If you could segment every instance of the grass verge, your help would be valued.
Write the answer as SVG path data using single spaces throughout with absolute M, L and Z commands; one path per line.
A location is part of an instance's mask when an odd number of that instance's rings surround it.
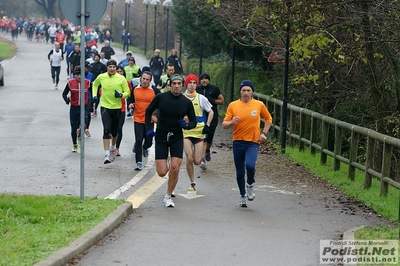
M 287 147 L 285 154 L 301 164 L 305 167 L 312 173 L 326 180 L 347 194 L 359 200 L 374 209 L 379 214 L 387 218 L 394 223 L 398 221 L 399 209 L 399 191 L 393 188 L 389 188 L 389 192 L 387 196 L 380 196 L 380 182 L 374 179 L 370 189 L 364 189 L 364 172 L 356 169 L 355 181 L 353 181 L 348 178 L 347 165 L 342 163 L 340 171 L 333 171 L 333 158 L 329 157 L 325 165 L 321 165 L 318 156 L 311 155 L 308 151 L 302 152 L 295 148 Z M 369 227 L 363 228 L 361 234 L 356 233 L 356 238 L 361 237 L 360 239 L 369 239 L 373 240 L 378 239 L 399 239 L 400 233 L 397 222 L 397 227 L 387 227 L 379 225 L 373 228 Z
M 7 59 L 13 57 L 16 53 L 16 49 L 15 45 L 11 42 L 5 39 L 0 37 L 0 58 L 3 59 Z
M 106 217 L 120 205 L 125 201 L 121 200 L 115 200 L 92 198 L 86 198 L 82 202 L 79 197 L 59 196 L 40 196 L 28 195 L 0 194 L 0 228 L 1 232 L 0 245 L 1 254 L 0 259 L 0 265 L 32 265 L 47 257 L 70 243 L 95 226 Z

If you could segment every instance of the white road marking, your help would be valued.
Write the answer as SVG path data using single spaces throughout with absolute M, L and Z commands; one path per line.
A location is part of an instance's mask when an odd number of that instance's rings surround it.
M 133 186 L 139 182 L 149 171 L 149 169 L 153 168 L 154 162 L 155 161 L 153 153 L 154 153 L 154 145 L 149 149 L 149 153 L 147 162 L 144 168 L 129 181 L 125 184 L 107 196 L 106 199 L 117 199 L 120 195 L 128 190 Z
M 298 195 L 302 193 L 298 192 L 293 192 L 281 189 L 278 189 L 278 188 L 274 186 L 260 185 L 255 185 L 254 188 L 254 190 L 259 191 L 263 191 L 273 193 L 277 193 L 289 195 Z M 232 190 L 236 191 L 240 191 L 239 190 L 238 188 L 232 188 Z
M 188 191 L 187 194 L 177 194 L 187 199 L 193 199 L 205 196 L 206 195 L 197 195 L 197 191 L 192 191 L 194 192 Z

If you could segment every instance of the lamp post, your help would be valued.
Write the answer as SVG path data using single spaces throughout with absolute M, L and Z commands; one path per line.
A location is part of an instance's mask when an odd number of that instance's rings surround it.
M 134 1 L 132 0 L 125 0 L 125 2 L 127 5 L 128 6 L 127 11 L 127 26 L 125 26 L 126 29 L 129 34 L 130 34 L 130 5 L 134 3 Z M 129 49 L 129 43 L 128 41 L 127 48 L 127 52 Z
M 289 64 L 289 59 L 290 37 L 290 10 L 291 4 L 292 4 L 290 0 L 285 0 L 286 5 L 288 9 L 289 17 L 288 22 L 287 20 L 286 37 L 285 61 L 284 82 L 284 86 L 282 110 L 282 115 L 281 136 L 281 152 L 284 154 L 286 150 L 286 140 L 287 118 L 287 112 L 288 90 L 288 86 Z
M 153 52 L 156 48 L 156 26 L 157 10 L 157 5 L 160 4 L 160 0 L 152 0 L 150 4 L 154 5 L 154 37 Z
M 146 12 L 145 29 L 145 36 L 144 51 L 145 56 L 147 52 L 147 35 L 148 29 L 147 31 L 148 21 L 148 6 L 151 2 L 151 0 L 143 0 L 143 4 L 146 4 Z
M 114 32 L 113 29 L 113 4 L 117 1 L 115 0 L 108 0 L 111 4 L 111 10 L 110 25 L 110 29 L 112 33 Z
M 168 54 L 167 56 L 168 48 L 168 40 L 169 34 L 168 36 L 169 24 L 169 8 L 173 6 L 173 4 L 172 0 L 165 0 L 162 5 L 165 7 L 166 7 L 167 14 L 166 29 L 166 36 L 165 53 L 165 60 L 167 60 Z

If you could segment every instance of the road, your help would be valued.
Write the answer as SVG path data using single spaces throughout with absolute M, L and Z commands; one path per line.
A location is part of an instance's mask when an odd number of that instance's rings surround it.
M 140 172 L 134 170 L 134 156 L 131 151 L 133 144 L 133 123 L 131 119 L 126 119 L 120 157 L 110 164 L 103 165 L 102 130 L 100 117 L 92 119 L 90 130 L 93 137 L 85 139 L 85 196 L 92 197 L 129 199 L 137 203 L 139 208 L 123 224 L 76 262 L 80 265 L 111 265 L 116 263 L 127 265 L 319 265 L 319 240 L 324 239 L 338 239 L 345 230 L 362 225 L 374 225 L 380 220 L 376 217 L 358 214 L 348 215 L 339 208 L 327 208 L 321 197 L 313 197 L 313 189 L 306 186 L 291 187 L 269 181 L 268 176 L 279 175 L 279 172 L 271 172 L 266 168 L 258 168 L 256 180 L 256 199 L 246 208 L 238 207 L 238 195 L 231 150 L 214 147 L 209 169 L 204 172 L 196 170 L 198 194 L 187 193 L 189 182 L 183 163 L 177 188 L 174 209 L 166 208 L 161 203 L 166 190 L 166 181 L 155 174 L 153 149 L 145 162 L 145 169 Z M 55 90 L 50 75 L 50 67 L 46 57 L 52 45 L 17 39 L 18 54 L 5 62 L 6 84 L 0 88 L 1 155 L 1 193 L 53 195 L 80 195 L 80 154 L 71 152 L 70 128 L 68 114 L 69 108 L 60 97 L 66 80 L 65 64 L 63 65 L 59 91 Z M 220 126 L 215 141 L 227 141 L 228 132 L 222 132 Z M 272 155 L 262 155 L 259 160 L 276 163 L 279 158 Z M 148 62 L 140 55 L 135 55 L 136 61 L 141 68 Z M 116 58 L 121 60 L 124 56 L 120 49 L 116 49 Z

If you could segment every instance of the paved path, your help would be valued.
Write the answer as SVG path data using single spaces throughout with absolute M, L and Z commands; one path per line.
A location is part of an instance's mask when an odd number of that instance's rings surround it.
M 267 177 L 272 174 L 265 168 L 258 169 L 255 201 L 250 203 L 248 208 L 237 207 L 238 196 L 231 151 L 214 148 L 208 172 L 197 171 L 198 195 L 186 194 L 189 183 L 183 164 L 177 189 L 176 209 L 163 208 L 162 201 L 166 188 L 165 180 L 155 175 L 152 150 L 146 162 L 146 170 L 139 172 L 133 170 L 134 158 L 131 149 L 133 144 L 132 121 L 127 119 L 124 128 L 124 136 L 121 148 L 122 156 L 110 165 L 103 165 L 102 130 L 100 118 L 93 118 L 91 127 L 92 137 L 85 139 L 85 196 L 94 196 L 129 199 L 137 203 L 139 208 L 119 227 L 81 258 L 79 265 L 112 265 L 116 263 L 125 265 L 319 265 L 319 240 L 339 238 L 344 231 L 355 226 L 376 224 L 377 219 L 373 217 L 345 214 L 338 208 L 327 209 L 324 202 L 317 202 L 312 190 L 306 186 L 300 189 L 271 183 Z M 61 98 L 61 90 L 54 90 L 50 75 L 50 68 L 45 57 L 52 46 L 20 39 L 16 41 L 18 48 L 17 57 L 5 62 L 6 76 L 6 85 L 0 88 L 0 147 L 2 152 L 0 169 L 1 174 L 1 193 L 15 193 L 79 195 L 79 154 L 70 153 L 71 146 L 68 107 Z M 260 155 L 259 159 L 278 164 L 279 156 Z M 142 66 L 148 63 L 141 55 L 135 55 L 138 66 Z M 216 141 L 223 141 L 226 134 L 217 131 Z M 65 65 L 63 66 L 61 85 L 66 83 Z M 116 48 L 118 60 L 123 58 L 123 52 Z

